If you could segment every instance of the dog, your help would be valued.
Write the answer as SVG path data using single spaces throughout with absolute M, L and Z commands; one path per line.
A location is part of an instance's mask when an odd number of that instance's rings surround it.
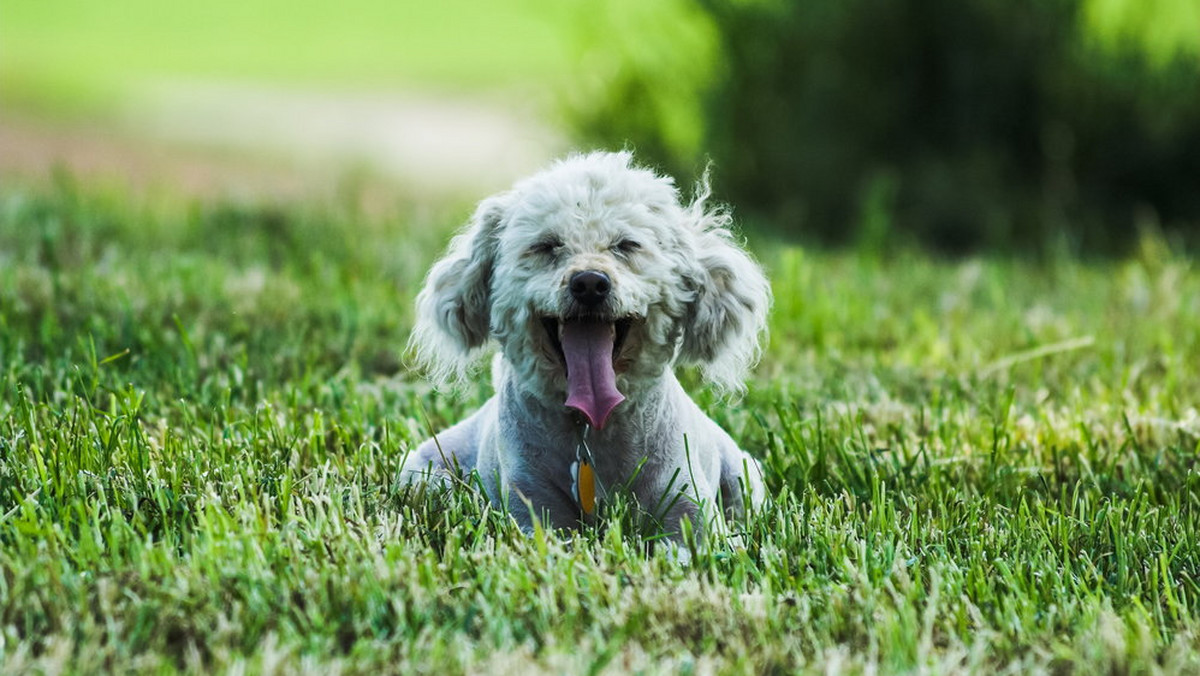
M 699 182 L 694 199 L 685 204 L 672 179 L 635 165 L 630 152 L 596 152 L 571 156 L 481 202 L 465 230 L 453 239 L 445 256 L 432 267 L 417 298 L 417 314 L 410 347 L 417 360 L 441 385 L 463 380 L 491 342 L 500 348 L 493 361 L 494 396 L 471 416 L 421 444 L 405 461 L 401 472 L 407 481 L 446 479 L 458 471 L 477 471 L 491 502 L 506 509 L 527 532 L 537 524 L 571 530 L 596 521 L 596 509 L 615 490 L 625 490 L 647 514 L 654 509 L 663 533 L 678 541 L 686 519 L 696 534 L 741 517 L 764 501 L 762 468 L 689 398 L 673 371 L 677 364 L 696 364 L 706 380 L 723 392 L 742 391 L 744 374 L 757 361 L 772 295 L 761 267 L 732 239 L 729 212 L 707 205 L 711 193 L 707 173 Z

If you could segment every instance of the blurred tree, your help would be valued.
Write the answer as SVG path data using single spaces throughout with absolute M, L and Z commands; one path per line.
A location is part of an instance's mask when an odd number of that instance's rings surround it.
M 777 228 L 830 241 L 914 239 L 945 249 L 1040 246 L 1061 232 L 1088 250 L 1112 250 L 1131 241 L 1136 219 L 1151 219 L 1169 230 L 1200 232 L 1200 58 L 1177 42 L 1169 59 L 1133 40 L 1094 39 L 1086 29 L 1097 13 L 1085 15 L 1082 0 L 697 0 L 717 28 L 719 55 L 706 89 L 691 102 L 704 111 L 700 144 L 717 164 L 720 195 Z M 703 159 L 669 142 L 661 112 L 654 112 L 646 95 L 672 79 L 671 72 L 637 67 L 623 71 L 597 110 L 620 122 L 606 141 L 628 142 L 676 171 L 691 171 Z
M 642 161 L 655 162 L 676 171 L 685 166 L 690 174 L 706 150 L 704 94 L 711 88 L 719 43 L 710 15 L 692 0 L 662 0 L 639 3 L 580 3 L 571 5 L 576 33 L 569 42 L 577 46 L 580 75 L 562 91 L 566 122 L 580 138 L 604 146 L 631 144 L 637 148 Z M 655 40 L 645 39 L 652 31 Z
M 1087 32 L 1110 46 L 1119 46 L 1126 43 L 1135 43 L 1158 65 L 1163 65 L 1178 57 L 1200 57 L 1200 3 L 1195 0 L 1086 0 L 1084 7 L 1084 19 Z

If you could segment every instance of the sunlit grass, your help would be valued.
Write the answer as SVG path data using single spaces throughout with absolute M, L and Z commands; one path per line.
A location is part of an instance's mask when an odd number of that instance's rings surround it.
M 1196 466 L 1200 429 L 1200 278 L 1191 260 L 1150 236 L 1129 260 L 1084 262 L 1069 258 L 940 260 L 916 253 L 828 253 L 784 247 L 762 252 L 777 293 L 769 349 L 743 399 L 729 403 L 697 390 L 701 404 L 764 463 L 773 503 L 746 526 L 741 548 L 718 540 L 699 547 L 688 565 L 647 551 L 634 516 L 618 507 L 608 529 L 568 541 L 549 534 L 529 539 L 466 489 L 448 495 L 398 489 L 394 482 L 404 449 L 484 400 L 483 384 L 454 395 L 434 393 L 400 361 L 416 286 L 457 219 L 415 210 L 381 220 L 344 207 L 152 206 L 67 185 L 0 196 L 0 662 L 5 670 L 375 670 L 446 673 L 629 671 L 671 672 L 1026 671 L 1172 672 L 1200 670 L 1200 479 Z
M 5 99 L 51 106 L 97 107 L 156 83 L 222 81 L 316 87 L 331 90 L 390 90 L 415 86 L 435 90 L 493 89 L 516 85 L 539 86 L 561 81 L 580 57 L 571 23 L 575 10 L 546 0 L 477 3 L 454 0 L 432 3 L 355 0 L 339 3 L 250 2 L 160 3 L 138 0 L 98 3 L 74 0 L 46 3 L 19 0 L 5 4 L 0 29 L 0 81 Z

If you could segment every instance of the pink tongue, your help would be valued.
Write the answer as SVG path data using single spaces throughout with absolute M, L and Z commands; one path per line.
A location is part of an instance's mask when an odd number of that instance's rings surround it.
M 614 326 L 610 323 L 583 321 L 564 322 L 560 341 L 566 360 L 568 397 L 564 405 L 576 409 L 586 416 L 595 428 L 602 429 L 614 407 L 625 398 L 616 388 L 613 364 L 614 338 Z

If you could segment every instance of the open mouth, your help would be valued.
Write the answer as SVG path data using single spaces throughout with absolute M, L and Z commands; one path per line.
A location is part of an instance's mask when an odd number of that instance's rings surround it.
M 585 317 L 571 318 L 564 320 L 551 316 L 544 316 L 541 321 L 550 343 L 564 366 L 568 363 L 563 349 L 562 338 L 564 324 L 581 323 L 604 325 L 611 325 L 613 338 L 612 361 L 615 363 L 625 343 L 634 320 L 629 317 L 607 321 L 599 318 Z
M 564 405 L 581 413 L 594 428 L 603 428 L 613 409 L 626 398 L 616 388 L 616 362 L 625 343 L 633 322 L 627 318 L 613 320 L 592 316 L 564 318 L 547 317 L 541 321 L 564 367 L 567 384 L 567 398 Z

